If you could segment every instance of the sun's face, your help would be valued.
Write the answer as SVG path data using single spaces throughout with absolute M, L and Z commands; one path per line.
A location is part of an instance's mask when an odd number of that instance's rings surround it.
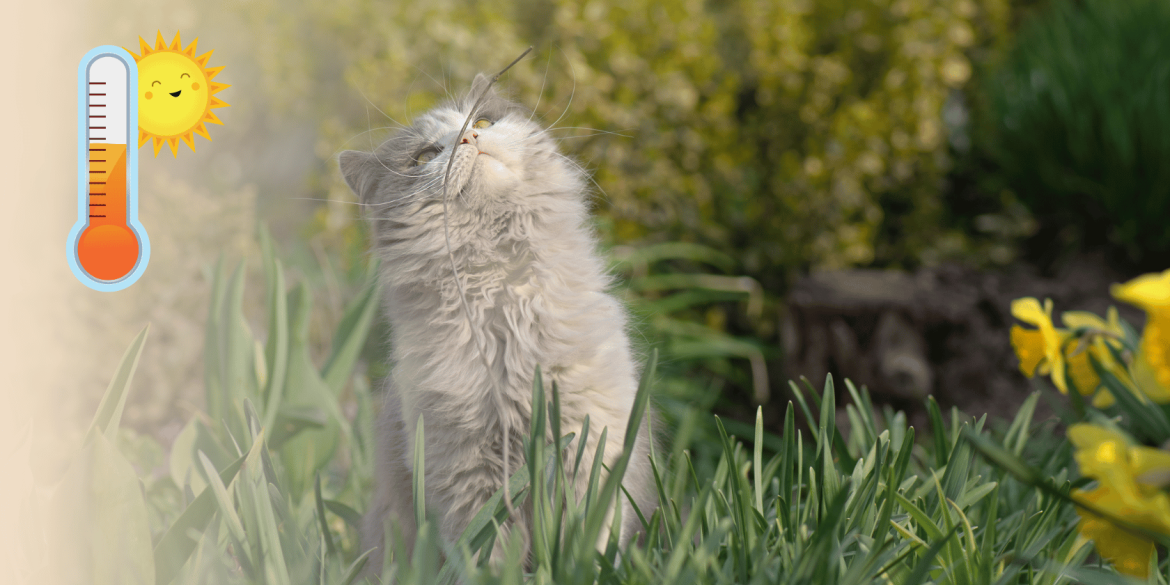
M 204 123 L 223 124 L 210 109 L 229 106 L 214 96 L 216 92 L 231 86 L 211 81 L 223 67 L 205 68 L 211 52 L 195 57 L 196 39 L 186 49 L 182 48 L 178 32 L 169 48 L 159 32 L 154 50 L 140 38 L 142 56 L 135 55 L 139 74 L 138 104 L 139 110 L 139 147 L 152 138 L 156 157 L 164 141 L 177 157 L 177 142 L 182 139 L 194 152 L 193 133 L 199 134 L 210 140 Z
M 205 114 L 208 103 L 207 81 L 200 68 L 184 56 L 173 53 L 155 53 L 141 59 L 138 64 L 141 83 L 139 89 L 139 126 L 157 136 L 176 136 L 193 128 Z

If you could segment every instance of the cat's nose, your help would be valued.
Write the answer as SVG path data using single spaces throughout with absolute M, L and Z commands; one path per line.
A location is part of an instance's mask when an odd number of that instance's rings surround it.
M 468 129 L 464 134 L 461 140 L 460 144 L 475 144 L 475 142 L 478 137 L 478 133 L 473 129 Z

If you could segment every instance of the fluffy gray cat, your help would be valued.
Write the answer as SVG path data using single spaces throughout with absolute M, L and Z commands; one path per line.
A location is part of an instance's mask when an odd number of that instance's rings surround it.
M 439 520 L 441 536 L 453 543 L 505 478 L 503 443 L 509 441 L 511 474 L 522 464 L 522 435 L 529 428 L 534 371 L 541 366 L 548 394 L 554 380 L 560 392 L 563 432 L 578 432 L 587 414 L 591 423 L 581 473 L 573 480 L 579 498 L 584 492 L 602 428 L 608 428 L 604 459 L 609 466 L 619 456 L 639 377 L 626 331 L 626 316 L 621 302 L 606 292 L 611 283 L 589 224 L 586 177 L 577 165 L 557 151 L 557 141 L 532 120 L 532 113 L 489 90 L 456 147 L 456 137 L 489 80 L 480 74 L 468 95 L 421 115 L 371 153 L 347 151 L 339 155 L 343 177 L 360 200 L 372 227 L 373 247 L 381 259 L 385 309 L 391 325 L 391 371 L 378 423 L 376 486 L 365 521 L 363 548 L 380 548 L 372 556 L 375 573 L 380 571 L 385 522 L 401 525 L 404 548 L 410 552 L 416 530 L 412 505 L 413 442 L 420 413 L 424 418 L 426 504 Z M 643 423 L 623 484 L 646 514 L 655 504 L 648 455 L 651 436 Z M 621 544 L 641 527 L 627 500 L 623 500 Z M 517 509 L 520 534 L 526 534 L 530 511 Z M 444 176 L 452 156 L 449 191 L 444 203 Z M 499 542 L 492 556 L 499 560 Z

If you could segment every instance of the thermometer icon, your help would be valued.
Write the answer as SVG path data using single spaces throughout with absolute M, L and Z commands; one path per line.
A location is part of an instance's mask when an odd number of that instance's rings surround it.
M 131 143 L 137 135 L 137 66 L 132 56 L 122 48 L 107 45 L 94 48 L 83 57 L 78 70 L 78 219 L 69 234 L 67 252 L 70 269 L 83 284 L 100 291 L 116 291 L 126 288 L 139 278 L 147 266 L 150 248 L 146 231 L 138 220 L 138 153 Z

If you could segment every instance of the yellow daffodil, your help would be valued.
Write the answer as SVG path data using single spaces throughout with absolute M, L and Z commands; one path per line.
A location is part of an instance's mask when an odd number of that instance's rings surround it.
M 1038 373 L 1045 375 L 1051 374 L 1054 383 L 1063 392 L 1067 392 L 1064 376 L 1065 367 L 1061 348 L 1062 336 L 1052 323 L 1052 302 L 1047 298 L 1043 305 L 1035 298 L 1028 297 L 1014 300 L 1011 305 L 1011 312 L 1014 317 L 1038 328 L 1033 330 L 1025 329 L 1017 325 L 1013 326 L 1010 333 L 1012 342 L 1020 361 L 1020 369 L 1028 378 Z
M 1111 290 L 1115 298 L 1142 308 L 1147 314 L 1147 322 L 1143 332 L 1133 370 L 1134 381 L 1151 400 L 1160 403 L 1170 402 L 1170 269 L 1159 274 L 1146 274 L 1121 285 L 1114 285 Z
M 1148 577 L 1148 563 L 1155 546 L 1153 541 L 1125 530 L 1103 518 L 1078 507 L 1078 512 L 1081 517 L 1078 527 L 1079 536 L 1093 541 L 1098 552 L 1102 557 L 1109 560 L 1119 572 L 1144 579 Z M 1074 498 L 1119 516 L 1117 506 L 1113 505 L 1117 500 L 1113 491 L 1108 488 L 1100 487 L 1090 491 L 1074 490 Z
M 1072 496 L 1077 500 L 1139 527 L 1170 535 L 1170 498 L 1160 487 L 1170 476 L 1170 452 L 1136 445 L 1120 433 L 1098 425 L 1082 423 L 1069 427 L 1068 436 L 1077 449 L 1075 457 L 1082 474 L 1097 480 L 1097 487 L 1091 490 L 1074 490 Z M 1147 577 L 1149 560 L 1154 544 L 1150 539 L 1123 529 L 1104 518 L 1083 509 L 1077 509 L 1081 519 L 1078 529 L 1082 537 L 1093 540 L 1099 553 L 1112 562 L 1119 572 L 1143 578 Z
M 1093 397 L 1092 402 L 1095 407 L 1104 408 L 1114 404 L 1113 396 L 1101 384 L 1101 380 L 1090 360 L 1090 355 L 1124 381 L 1128 379 L 1124 366 L 1117 362 L 1105 344 L 1111 341 L 1120 344 L 1110 336 L 1120 337 L 1122 332 L 1115 309 L 1111 309 L 1107 320 L 1086 312 L 1072 311 L 1063 313 L 1062 319 L 1069 330 L 1055 327 L 1051 319 L 1052 301 L 1046 299 L 1043 305 L 1035 298 L 1023 298 L 1013 301 L 1011 308 L 1013 316 L 1038 328 L 1028 329 L 1016 325 L 1011 328 L 1011 341 L 1019 359 L 1021 372 L 1031 379 L 1035 374 L 1050 375 L 1055 386 L 1063 393 L 1067 394 L 1070 381 L 1081 395 Z M 1074 339 L 1071 329 L 1089 328 L 1084 343 Z
M 1069 311 L 1062 313 L 1062 320 L 1065 326 L 1072 330 L 1082 329 L 1087 330 L 1078 341 L 1064 343 L 1069 375 L 1080 393 L 1087 396 L 1093 395 L 1092 405 L 1098 408 L 1105 408 L 1114 404 L 1115 400 L 1109 390 L 1103 386 L 1100 377 L 1090 361 L 1094 359 L 1127 386 L 1134 390 L 1125 365 L 1117 360 L 1114 353 L 1108 346 L 1118 349 L 1123 347 L 1121 340 L 1124 334 L 1116 308 L 1111 306 L 1107 312 L 1107 318 L 1103 319 L 1092 313 L 1080 311 Z

